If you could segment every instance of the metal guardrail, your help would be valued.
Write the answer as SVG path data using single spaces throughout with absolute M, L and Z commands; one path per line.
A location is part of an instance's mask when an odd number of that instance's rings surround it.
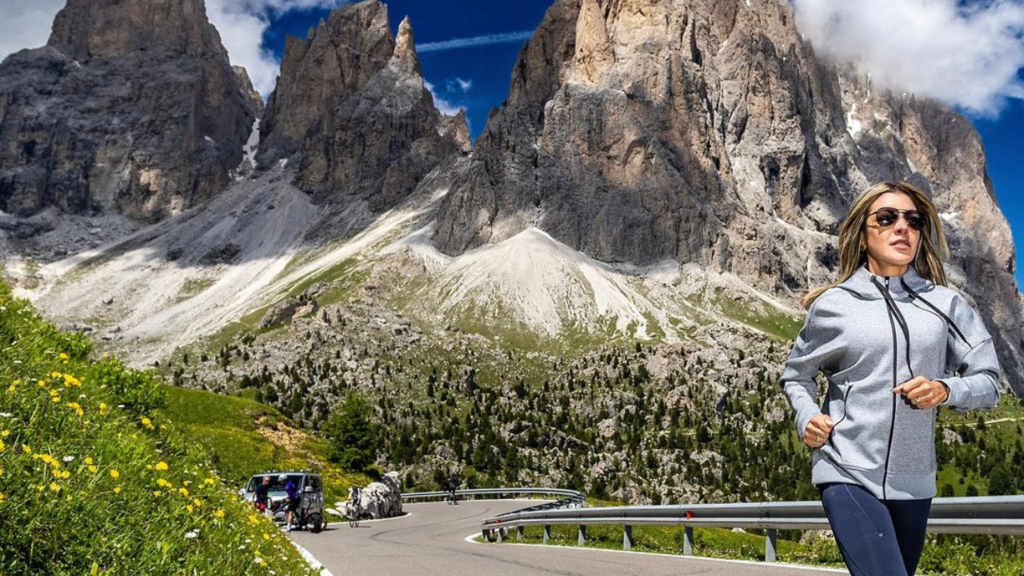
M 552 525 L 578 525 L 578 545 L 584 545 L 587 525 L 614 524 L 623 525 L 623 550 L 629 550 L 633 545 L 632 527 L 638 525 L 684 526 L 683 555 L 692 555 L 694 527 L 751 528 L 765 529 L 765 562 L 775 562 L 777 555 L 777 531 L 781 529 L 826 530 L 830 528 L 820 500 L 795 502 L 747 503 L 614 507 L 543 511 L 520 511 L 485 519 L 482 530 L 485 539 L 501 541 L 511 528 L 516 528 L 516 537 L 521 537 L 524 526 L 544 526 L 544 544 L 550 539 Z M 990 497 L 933 498 L 928 528 L 928 532 L 941 533 L 1005 535 L 1024 535 L 1024 496 L 988 496 Z
M 455 490 L 456 495 L 461 497 L 492 496 L 531 495 L 542 495 L 559 496 L 574 503 L 584 503 L 586 496 L 582 493 L 574 490 L 555 488 L 523 488 L 501 487 L 494 488 Z M 448 491 L 432 491 L 428 492 L 414 492 L 401 494 L 404 501 L 423 499 L 442 499 L 448 495 Z

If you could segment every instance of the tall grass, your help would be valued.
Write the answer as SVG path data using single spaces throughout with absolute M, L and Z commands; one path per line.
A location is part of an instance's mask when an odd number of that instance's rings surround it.
M 26 302 L 13 299 L 9 288 L 0 282 L 0 575 L 154 575 L 309 574 L 313 573 L 274 525 L 247 506 L 209 467 L 204 457 L 183 435 L 173 433 L 153 411 L 163 402 L 164 393 L 148 373 L 130 370 L 113 358 L 90 361 L 90 343 L 81 335 L 63 334 L 41 320 Z

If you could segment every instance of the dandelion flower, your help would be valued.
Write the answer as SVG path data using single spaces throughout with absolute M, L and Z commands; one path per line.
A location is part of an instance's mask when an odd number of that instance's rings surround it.
M 0 453 L 2 453 L 5 449 L 5 445 L 1 439 L 0 441 Z
M 105 415 L 108 409 L 108 406 L 104 403 L 101 402 L 99 406 L 100 412 L 101 415 Z
M 188 513 L 192 513 L 194 510 L 194 509 L 192 505 L 188 505 L 187 504 L 186 509 Z
M 67 354 L 62 352 L 59 354 L 59 358 L 62 360 L 68 360 L 69 358 Z
M 159 498 L 162 494 L 162 492 L 160 491 L 154 491 L 153 493 L 154 497 L 155 497 Z
M 114 490 L 113 490 L 115 494 L 119 494 L 121 492 L 121 488 L 122 487 L 119 486 L 115 487 Z
M 32 452 L 30 446 L 23 444 L 22 447 L 22 451 L 26 454 L 31 454 Z
M 161 461 L 156 464 L 155 467 L 156 470 L 163 471 L 168 470 L 168 466 L 165 462 Z
M 2 503 L 5 499 L 5 495 L 2 493 L 0 493 L 0 503 Z
M 49 489 L 54 492 L 59 492 L 61 488 L 62 487 L 58 484 L 56 483 L 52 483 L 49 485 Z
M 189 492 L 186 488 L 182 487 L 177 491 L 183 496 L 187 497 L 189 496 Z
M 203 504 L 201 500 L 197 498 L 192 500 L 194 501 L 193 502 L 197 508 L 200 507 L 202 507 Z
M 115 480 L 119 478 L 119 473 L 116 469 L 112 469 L 111 471 L 110 469 L 110 476 Z
M 94 474 L 96 473 L 98 469 L 96 465 L 89 465 L 88 468 L 89 472 Z
M 82 461 L 87 465 L 91 465 L 93 464 L 93 460 L 91 457 L 87 457 Z
M 147 428 L 151 430 L 155 428 L 154 427 L 151 420 L 147 417 L 143 417 L 140 422 Z
M 162 478 L 160 478 L 157 482 L 158 486 L 162 487 L 171 488 L 172 486 L 173 485 L 166 480 Z
M 204 483 L 208 485 L 213 485 L 215 484 L 215 480 L 212 478 L 208 478 L 204 480 Z
M 223 518 L 225 515 L 223 511 L 224 510 L 218 509 L 219 510 L 215 511 L 214 516 L 217 518 Z

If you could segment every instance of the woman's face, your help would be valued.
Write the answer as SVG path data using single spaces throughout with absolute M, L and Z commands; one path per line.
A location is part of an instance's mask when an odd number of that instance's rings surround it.
M 862 242 L 866 248 L 869 271 L 878 276 L 898 276 L 904 274 L 915 258 L 919 247 L 920 231 L 909 226 L 903 210 L 917 210 L 912 198 L 904 193 L 887 192 L 873 202 L 867 212 L 871 215 L 867 218 L 862 235 Z M 883 208 L 893 208 L 901 211 L 898 220 L 887 225 L 879 225 L 877 211 Z

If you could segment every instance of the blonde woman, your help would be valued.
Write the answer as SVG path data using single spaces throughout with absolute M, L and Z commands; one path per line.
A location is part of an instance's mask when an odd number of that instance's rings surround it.
M 803 301 L 809 312 L 782 375 L 783 389 L 794 412 L 798 434 L 812 450 L 812 481 L 821 492 L 823 505 L 846 565 L 853 576 L 913 576 L 923 548 L 931 500 L 936 492 L 934 434 L 937 406 L 946 405 L 961 411 L 992 408 L 998 403 L 1000 370 L 993 343 L 980 317 L 960 294 L 948 288 L 941 256 L 949 252 L 936 210 L 926 194 L 910 184 L 884 182 L 871 187 L 854 202 L 839 231 L 840 277 L 836 284 L 812 291 Z M 829 381 L 825 400 L 819 407 L 815 378 L 820 371 Z

